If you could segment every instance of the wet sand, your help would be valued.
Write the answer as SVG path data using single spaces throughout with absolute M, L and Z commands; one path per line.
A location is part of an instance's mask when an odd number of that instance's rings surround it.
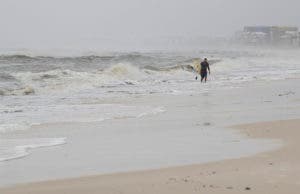
M 0 194 L 63 194 L 67 193 L 78 194 L 88 193 L 89 194 L 117 194 L 121 193 L 136 194 L 161 193 L 166 194 L 199 193 L 215 193 L 222 194 L 249 193 L 266 194 L 270 193 L 275 194 L 283 193 L 294 194 L 300 193 L 300 152 L 299 148 L 300 124 L 300 119 L 293 119 L 295 120 L 278 121 L 241 125 L 233 127 L 249 138 L 280 139 L 285 144 L 280 149 L 269 152 L 262 153 L 249 157 L 237 159 L 233 159 L 210 163 L 154 170 L 93 176 L 70 179 L 43 182 L 26 184 L 0 189 Z

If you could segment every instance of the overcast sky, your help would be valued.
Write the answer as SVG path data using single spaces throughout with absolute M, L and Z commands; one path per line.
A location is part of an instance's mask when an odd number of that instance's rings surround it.
M 40 47 L 54 46 L 58 47 L 75 42 L 86 45 L 91 44 L 100 44 L 104 42 L 108 44 L 115 41 L 142 40 L 146 38 L 153 37 L 186 36 L 184 37 L 211 36 L 228 36 L 240 29 L 245 25 L 291 25 L 300 26 L 300 0 L 0 0 L 0 23 L 1 27 L 0 34 L 0 48 L 6 47 L 11 48 L 19 47 L 42 46 Z

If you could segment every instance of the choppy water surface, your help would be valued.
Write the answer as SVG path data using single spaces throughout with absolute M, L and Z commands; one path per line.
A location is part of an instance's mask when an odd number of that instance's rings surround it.
M 258 81 L 282 80 L 300 77 L 300 56 L 298 51 L 203 51 L 195 53 L 165 53 L 161 52 L 145 53 L 115 53 L 107 55 L 93 55 L 70 57 L 64 57 L 25 55 L 0 55 L 0 135 L 22 130 L 28 130 L 32 125 L 37 124 L 59 122 L 87 122 L 100 121 L 109 119 L 132 118 L 156 114 L 166 111 L 164 107 L 140 106 L 129 106 L 121 102 L 115 103 L 109 99 L 120 98 L 129 98 L 141 95 L 169 94 L 180 95 L 200 93 L 205 91 L 238 87 L 248 82 Z M 65 139 L 61 138 L 31 139 L 5 139 L 1 138 L 0 161 L 26 156 L 29 148 L 57 145 L 65 143 Z M 211 63 L 212 74 L 209 78 L 209 83 L 200 87 L 199 82 L 195 80 L 196 74 L 193 69 L 194 65 L 203 57 L 208 57 Z

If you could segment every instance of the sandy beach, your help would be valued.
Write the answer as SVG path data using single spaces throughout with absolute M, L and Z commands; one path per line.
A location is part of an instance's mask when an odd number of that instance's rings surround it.
M 244 135 L 251 138 L 256 138 L 279 139 L 283 140 L 284 144 L 280 149 L 274 151 L 262 153 L 249 157 L 237 159 L 233 159 L 198 165 L 193 165 L 155 170 L 113 174 L 107 175 L 92 176 L 72 179 L 49 181 L 37 183 L 25 184 L 1 189 L 0 192 L 7 194 L 58 194 L 69 193 L 78 194 L 87 193 L 91 194 L 98 193 L 109 194 L 126 193 L 130 194 L 145 193 L 164 193 L 168 194 L 185 193 L 222 193 L 226 194 L 243 193 L 249 193 L 262 194 L 271 193 L 275 194 L 284 193 L 299 193 L 300 185 L 300 164 L 299 143 L 298 139 L 300 134 L 300 119 L 266 122 L 235 126 L 236 130 L 240 131 Z

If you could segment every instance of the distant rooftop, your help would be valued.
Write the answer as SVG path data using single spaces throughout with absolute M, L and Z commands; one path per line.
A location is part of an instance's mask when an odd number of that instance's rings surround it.
M 244 31 L 249 32 L 260 32 L 269 33 L 269 32 L 274 30 L 281 31 L 298 31 L 298 27 L 290 26 L 245 26 L 244 29 Z

